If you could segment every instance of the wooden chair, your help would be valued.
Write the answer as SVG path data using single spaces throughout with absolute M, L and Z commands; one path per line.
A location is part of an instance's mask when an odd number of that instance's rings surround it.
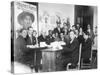
M 81 55 L 81 52 L 82 44 L 80 44 L 79 51 L 79 60 L 77 64 L 76 68 L 71 69 L 69 68 L 72 64 L 73 63 L 69 63 L 66 68 L 66 70 L 79 70 L 80 68 Z
M 92 67 L 92 51 L 91 49 L 90 58 L 88 58 L 88 60 L 83 59 L 85 58 L 81 58 L 81 62 L 80 65 L 81 69 L 91 69 Z M 86 61 L 88 62 L 85 62 Z

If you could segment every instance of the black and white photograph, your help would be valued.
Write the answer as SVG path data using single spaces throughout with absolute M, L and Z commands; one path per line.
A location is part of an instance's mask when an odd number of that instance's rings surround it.
M 69 4 L 65 3 L 66 4 L 60 3 L 56 3 L 36 2 L 28 2 L 28 0 L 26 1 L 12 1 L 11 4 L 11 31 L 10 29 L 11 35 L 11 73 L 18 74 L 22 74 L 33 73 L 31 74 L 38 73 L 50 72 L 69 71 L 86 70 L 97 69 L 98 67 L 98 19 L 98 6 L 86 5 Z

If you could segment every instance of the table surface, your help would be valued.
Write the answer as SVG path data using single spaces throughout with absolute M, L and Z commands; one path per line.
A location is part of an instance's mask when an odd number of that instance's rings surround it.
M 46 47 L 37 47 L 35 48 L 30 48 L 28 49 L 35 51 L 33 50 L 38 51 L 51 51 L 49 52 L 60 51 L 64 49 L 57 49 Z

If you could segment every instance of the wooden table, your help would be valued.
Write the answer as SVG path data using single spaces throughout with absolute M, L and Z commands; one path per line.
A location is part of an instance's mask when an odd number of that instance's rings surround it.
M 35 66 L 31 67 L 33 68 L 31 69 L 36 68 L 36 62 L 37 64 L 36 60 L 37 60 L 36 56 L 36 52 L 41 51 L 45 49 L 47 49 L 47 47 L 37 47 L 35 48 L 28 48 L 30 52 L 34 54 L 34 60 L 33 65 Z
M 42 50 L 42 71 L 45 72 L 57 71 L 57 68 L 60 66 L 55 63 L 59 62 L 56 60 L 58 59 L 60 55 L 62 50 L 57 49 L 59 50 L 52 50 L 52 48 L 50 48 Z

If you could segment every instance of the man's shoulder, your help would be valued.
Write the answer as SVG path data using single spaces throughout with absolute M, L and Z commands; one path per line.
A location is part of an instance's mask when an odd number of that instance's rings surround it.
M 92 42 L 92 39 L 90 38 L 87 39 L 88 42 Z
M 57 28 L 54 28 L 54 30 L 57 30 Z
M 77 38 L 75 38 L 74 41 L 75 44 L 79 44 L 79 42 Z
M 16 41 L 20 41 L 22 38 L 23 37 L 19 36 L 18 37 L 16 40 Z

